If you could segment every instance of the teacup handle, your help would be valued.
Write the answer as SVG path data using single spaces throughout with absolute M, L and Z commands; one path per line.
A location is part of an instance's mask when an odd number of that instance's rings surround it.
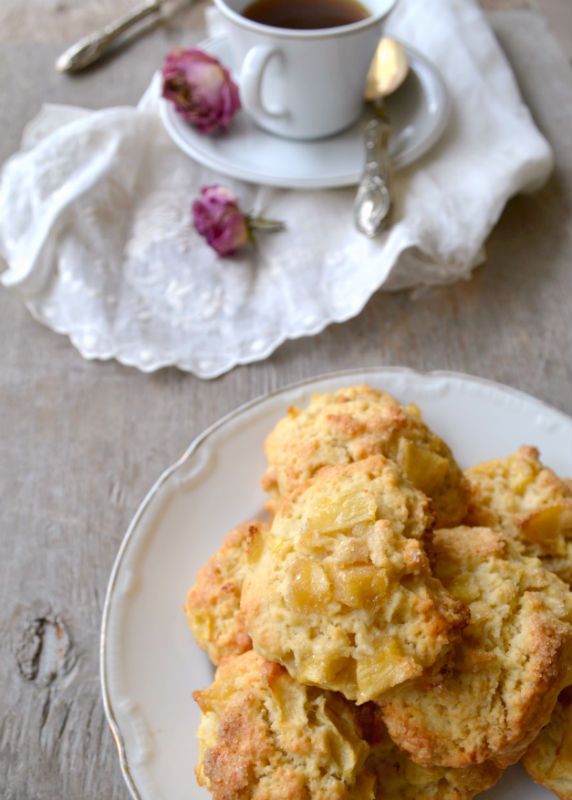
M 272 118 L 283 117 L 288 112 L 282 108 L 270 108 L 264 102 L 262 96 L 262 84 L 264 73 L 270 60 L 276 56 L 280 56 L 280 51 L 271 45 L 261 44 L 253 47 L 248 51 L 242 65 L 240 77 L 240 93 L 242 102 L 247 111 Z

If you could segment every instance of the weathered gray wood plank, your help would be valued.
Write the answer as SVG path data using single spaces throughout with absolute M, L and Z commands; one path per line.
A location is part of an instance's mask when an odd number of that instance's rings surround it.
M 487 244 L 488 259 L 468 283 L 433 291 L 413 301 L 407 294 L 376 294 L 358 318 L 344 325 L 334 325 L 317 337 L 287 343 L 265 362 L 237 369 L 215 381 L 205 383 L 171 368 L 149 376 L 116 364 L 84 362 L 66 340 L 35 322 L 14 295 L 0 291 L 1 366 L 0 371 L 0 484 L 2 488 L 2 530 L 0 536 L 0 796 L 9 800 L 81 800 L 89 798 L 124 800 L 127 796 L 100 702 L 98 667 L 98 632 L 107 579 L 124 530 L 149 486 L 203 428 L 238 404 L 271 389 L 317 373 L 359 365 L 400 364 L 421 369 L 455 369 L 505 382 L 531 393 L 568 412 L 572 411 L 571 314 L 571 218 L 572 150 L 570 142 L 570 69 L 563 54 L 555 47 L 536 14 L 505 12 L 494 15 L 495 28 L 514 66 L 524 94 L 538 122 L 556 149 L 557 169 L 549 184 L 537 195 L 512 200 Z M 17 147 L 23 125 L 44 100 L 99 106 L 136 101 L 166 49 L 177 40 L 176 30 L 159 31 L 137 43 L 127 55 L 75 80 L 56 75 L 51 66 L 62 41 L 84 31 L 75 11 L 74 21 L 40 37 L 34 49 L 20 41 L 32 33 L 29 19 L 18 41 L 2 34 L 0 73 L 5 76 L 0 95 L 0 161 Z M 131 0 L 93 5 L 100 9 L 129 7 Z M 542 55 L 531 65 L 531 42 Z M 62 4 L 59 20 L 72 11 Z M 126 64 L 131 71 L 129 84 L 125 80 Z

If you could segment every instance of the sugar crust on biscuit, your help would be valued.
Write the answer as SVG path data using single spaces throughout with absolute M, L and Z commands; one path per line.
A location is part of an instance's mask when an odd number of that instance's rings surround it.
M 365 385 L 344 388 L 332 393 L 314 395 L 307 409 L 290 408 L 287 414 L 266 438 L 265 449 L 269 467 L 262 479 L 262 487 L 270 493 L 269 510 L 275 511 L 283 497 L 306 482 L 321 468 L 330 464 L 349 463 L 379 454 L 393 460 L 415 486 L 431 498 L 439 526 L 448 527 L 461 522 L 466 510 L 466 486 L 464 477 L 449 448 L 423 421 L 416 405 L 401 406 L 391 395 Z
M 572 800 L 572 686 L 569 686 L 560 694 L 550 720 L 529 747 L 522 759 L 522 763 L 533 780 L 555 793 L 562 800 Z
M 492 760 L 503 768 L 518 760 L 549 718 L 560 690 L 571 681 L 572 631 L 572 594 L 564 583 L 535 559 L 522 556 L 512 545 L 510 539 L 490 529 L 462 527 L 436 531 L 430 546 L 434 571 L 449 591 L 469 606 L 471 619 L 440 668 L 408 683 L 390 690 L 379 702 L 392 739 L 420 764 L 458 767 Z
M 470 765 L 463 768 L 431 767 L 422 767 L 411 760 L 406 752 L 397 747 L 390 737 L 375 704 L 370 703 L 359 707 L 360 719 L 363 735 L 372 749 L 365 765 L 376 775 L 376 800 L 469 800 L 479 793 L 493 786 L 502 775 L 503 770 L 489 761 L 478 765 Z
M 453 598 L 433 576 L 421 540 L 431 531 L 432 521 L 426 496 L 413 487 L 392 462 L 379 455 L 355 463 L 324 468 L 300 491 L 283 502 L 253 558 L 242 589 L 241 611 L 255 649 L 268 659 L 283 664 L 294 678 L 305 683 L 341 692 L 361 704 L 377 696 L 390 687 L 419 674 L 442 654 L 468 618 L 464 604 Z
M 466 519 L 467 524 L 499 527 L 513 537 L 522 554 L 541 558 L 544 567 L 554 572 L 568 584 L 572 584 L 572 481 L 558 476 L 541 462 L 538 449 L 530 446 L 523 446 L 506 458 L 496 458 L 469 468 L 465 473 L 469 483 L 469 507 Z
M 340 695 L 305 686 L 293 680 L 283 668 L 267 661 L 253 651 L 223 659 L 211 687 L 193 694 L 201 709 L 201 722 L 198 730 L 199 762 L 196 770 L 198 781 L 212 792 L 215 800 L 374 800 L 374 775 L 364 767 L 369 748 L 362 738 L 355 708 Z
M 240 615 L 240 601 L 249 548 L 253 547 L 255 542 L 268 525 L 260 520 L 253 520 L 239 525 L 227 535 L 218 551 L 208 559 L 197 575 L 194 585 L 188 592 L 184 608 L 189 626 L 199 647 L 207 652 L 213 664 L 218 665 L 223 657 L 244 652 L 251 648 L 251 640 Z

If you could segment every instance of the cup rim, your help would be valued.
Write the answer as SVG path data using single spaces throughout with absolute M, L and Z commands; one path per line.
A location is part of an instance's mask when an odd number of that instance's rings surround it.
M 326 28 L 312 29 L 300 29 L 282 28 L 264 24 L 248 19 L 229 7 L 224 0 L 214 0 L 214 3 L 220 12 L 237 26 L 276 38 L 319 39 L 349 35 L 358 31 L 376 24 L 386 17 L 398 0 L 385 0 L 382 9 L 359 21 L 345 25 Z

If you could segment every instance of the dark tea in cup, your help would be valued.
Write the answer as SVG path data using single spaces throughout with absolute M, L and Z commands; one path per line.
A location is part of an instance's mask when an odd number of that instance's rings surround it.
M 304 30 L 337 27 L 352 24 L 365 19 L 370 16 L 370 12 L 357 0 L 255 0 L 246 7 L 241 13 L 246 18 L 259 23 L 275 27 Z

